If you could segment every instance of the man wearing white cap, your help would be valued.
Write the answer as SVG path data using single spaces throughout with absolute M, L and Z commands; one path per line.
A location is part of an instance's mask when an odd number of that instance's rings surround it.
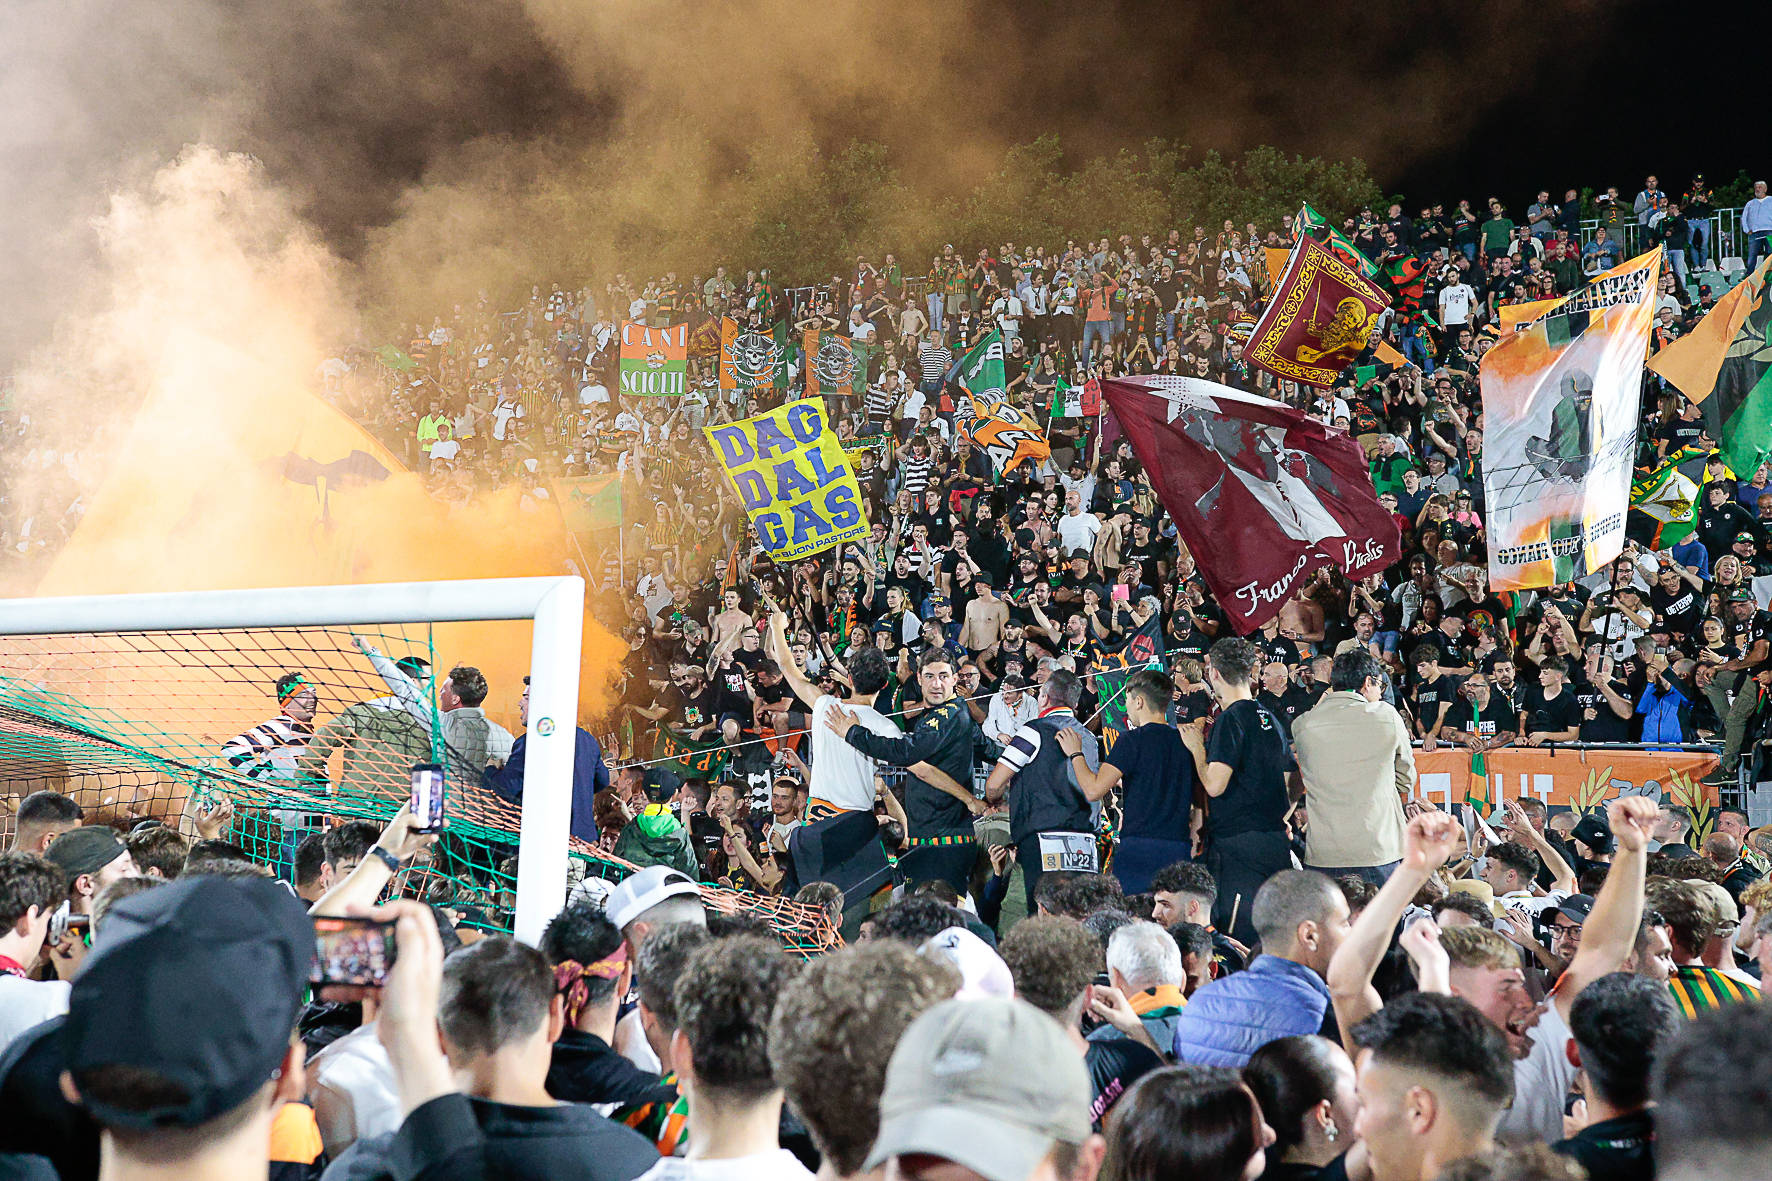
M 675 923 L 687 923 L 706 928 L 706 914 L 698 885 L 681 872 L 660 864 L 646 867 L 624 879 L 609 894 L 604 913 L 622 934 L 630 962 L 637 962 L 638 952 L 652 930 Z M 640 1069 L 662 1075 L 664 1067 L 645 1037 L 637 1007 L 620 1019 L 615 1030 L 614 1049 Z

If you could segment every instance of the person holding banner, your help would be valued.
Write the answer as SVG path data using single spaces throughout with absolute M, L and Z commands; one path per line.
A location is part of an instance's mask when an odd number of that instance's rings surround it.
M 968 891 L 977 852 L 971 820 L 987 807 L 958 784 L 971 783 L 973 750 L 978 728 L 967 708 L 955 698 L 957 675 L 954 659 L 944 648 L 926 650 L 919 664 L 918 680 L 926 709 L 908 735 L 896 738 L 880 735 L 859 726 L 859 716 L 841 706 L 826 713 L 824 725 L 858 751 L 881 762 L 907 768 L 927 763 L 942 771 L 953 786 L 914 779 L 907 784 L 905 801 L 910 851 L 899 863 L 910 881 L 941 880 L 963 895 Z

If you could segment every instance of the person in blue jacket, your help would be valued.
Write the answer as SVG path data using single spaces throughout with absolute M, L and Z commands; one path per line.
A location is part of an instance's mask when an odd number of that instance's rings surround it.
M 596 793 L 610 786 L 610 775 L 597 740 L 582 727 L 576 727 L 576 739 L 573 763 L 571 835 L 594 845 L 599 836 L 592 803 Z M 488 767 L 482 782 L 503 799 L 521 805 L 525 783 L 527 731 L 516 738 L 509 758 L 502 767 Z M 524 726 L 529 724 L 529 677 L 525 676 L 520 705 Z
M 1245 969 L 1199 988 L 1182 1011 L 1174 1039 L 1174 1056 L 1184 1064 L 1241 1069 L 1257 1049 L 1282 1037 L 1317 1033 L 1339 1041 L 1326 980 L 1328 964 L 1350 929 L 1350 911 L 1343 893 L 1328 876 L 1313 871 L 1285 870 L 1271 876 L 1254 897 L 1252 920 L 1263 952 Z

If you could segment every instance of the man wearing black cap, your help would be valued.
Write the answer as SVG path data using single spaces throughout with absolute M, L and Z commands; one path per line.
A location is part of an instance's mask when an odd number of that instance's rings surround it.
M 102 1130 L 100 1175 L 120 1181 L 151 1177 L 225 1181 L 267 1175 L 274 1116 L 286 1101 L 301 1099 L 304 1078 L 302 1045 L 294 1032 L 315 947 L 311 922 L 293 896 L 271 880 L 197 876 L 126 898 L 106 913 L 106 937 L 91 953 L 73 987 L 62 1042 L 66 1068 L 60 1083 L 69 1100 L 85 1108 Z
M 67 885 L 67 896 L 72 914 L 90 916 L 96 895 L 113 881 L 138 875 L 138 871 L 125 845 L 114 830 L 102 824 L 74 829 L 57 838 L 45 856 L 63 871 Z M 86 954 L 86 946 L 82 939 L 74 934 L 51 948 L 51 959 L 58 977 L 68 981 L 77 973 Z

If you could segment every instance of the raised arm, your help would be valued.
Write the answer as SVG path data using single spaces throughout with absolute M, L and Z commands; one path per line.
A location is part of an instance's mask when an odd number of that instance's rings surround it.
M 812 708 L 819 697 L 824 696 L 818 687 L 807 679 L 794 656 L 787 639 L 788 618 L 784 611 L 777 609 L 771 612 L 769 623 L 769 639 L 772 657 L 776 660 L 790 688 L 808 709 Z
M 1361 914 L 1331 960 L 1327 979 L 1335 1014 L 1350 1054 L 1358 1052 L 1351 1040 L 1351 1030 L 1360 1021 L 1382 1007 L 1382 1000 L 1372 982 L 1402 915 L 1425 883 L 1450 857 L 1459 836 L 1459 823 L 1446 812 L 1427 812 L 1414 817 L 1406 827 L 1404 853 L 1401 864 Z
M 1634 949 L 1643 909 L 1648 838 L 1659 815 L 1655 803 L 1644 797 L 1630 796 L 1613 801 L 1608 808 L 1608 819 L 1617 844 L 1616 854 L 1587 921 L 1583 925 L 1580 949 L 1552 993 L 1560 1016 L 1567 1022 L 1574 999 L 1588 984 L 1603 976 L 1620 970 Z
M 1557 851 L 1532 825 L 1516 801 L 1506 801 L 1506 826 L 1509 836 L 1533 849 L 1540 857 L 1553 876 L 1552 888 L 1570 894 L 1579 892 L 1573 870 Z

